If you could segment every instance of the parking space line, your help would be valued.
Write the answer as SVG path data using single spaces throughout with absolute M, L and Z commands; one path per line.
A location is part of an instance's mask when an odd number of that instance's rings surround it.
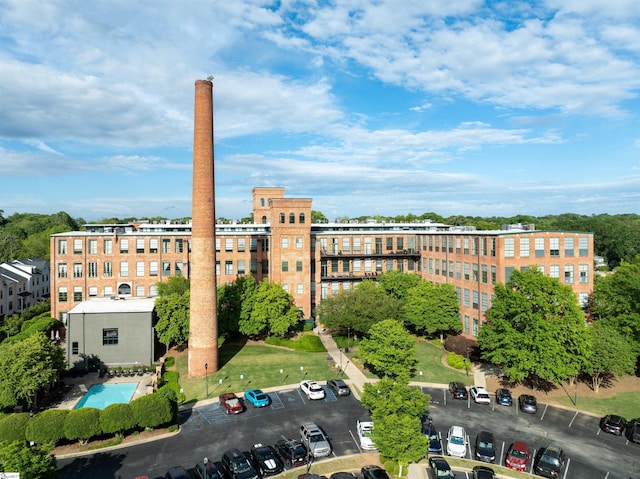
M 579 412 L 580 411 L 576 411 L 573 417 L 568 426 L 570 428 L 572 425 L 576 417 L 578 416 Z
M 563 476 L 563 479 L 566 479 L 570 463 L 570 458 L 568 458 L 567 461 L 565 469 Z
M 543 412 L 540 419 L 541 421 L 543 420 L 547 410 L 548 406 L 548 404 L 546 404 Z
M 301 390 L 299 388 L 295 390 L 298 392 L 298 393 L 304 405 L 305 404 L 306 406 L 306 402 L 303 395 Z
M 358 439 L 357 441 L 351 430 L 349 430 L 349 433 L 353 440 L 360 453 L 363 453 L 362 449 L 360 447 Z
M 277 391 L 270 394 L 269 395 L 271 399 L 271 403 L 270 406 L 272 410 L 276 410 L 283 409 L 285 408 L 284 404 L 277 392 Z
M 605 479 L 607 479 L 610 473 L 608 470 L 604 478 Z
M 325 391 L 325 396 L 324 401 L 326 402 L 330 402 L 337 401 L 337 397 L 334 392 L 330 388 L 326 387 L 323 386 L 323 390 Z

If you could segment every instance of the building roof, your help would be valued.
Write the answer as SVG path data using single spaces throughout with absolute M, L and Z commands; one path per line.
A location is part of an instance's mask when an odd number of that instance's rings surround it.
M 106 298 L 95 298 L 81 302 L 69 311 L 68 314 L 97 313 L 118 313 L 149 312 L 153 311 L 156 298 L 148 298 L 143 298 L 112 299 Z

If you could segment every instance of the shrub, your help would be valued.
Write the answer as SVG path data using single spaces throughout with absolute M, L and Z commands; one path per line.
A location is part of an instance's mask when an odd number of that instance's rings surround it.
M 100 435 L 102 432 L 100 425 L 100 410 L 93 408 L 83 408 L 70 411 L 64 421 L 64 434 L 67 439 L 72 440 L 79 439 L 81 443 L 85 443 L 91 438 Z
M 153 428 L 170 422 L 173 416 L 171 404 L 165 395 L 156 393 L 140 397 L 130 403 L 134 416 L 139 426 L 145 428 Z
M 476 341 L 472 339 L 465 337 L 461 335 L 456 335 L 447 337 L 444 344 L 445 350 L 453 352 L 466 357 L 467 353 L 467 348 L 469 348 L 469 352 L 470 358 L 474 358 L 478 357 L 478 346 Z
M 447 357 L 447 361 L 449 365 L 459 370 L 462 369 L 468 368 L 470 362 L 466 358 L 461 355 L 457 354 L 454 352 L 449 352 Z
M 164 362 L 164 367 L 167 368 L 173 367 L 175 363 L 175 358 L 172 356 L 170 356 L 166 358 Z
M 59 478 L 57 467 L 56 458 L 49 454 L 48 448 L 40 447 L 30 447 L 26 445 L 24 441 L 15 441 L 8 443 L 0 443 L 0 462 L 4 471 L 19 471 L 19 477 L 26 479 L 55 479 Z
M 26 438 L 25 433 L 27 424 L 30 418 L 29 413 L 16 413 L 3 417 L 0 421 L 0 442 L 7 442 L 20 441 L 24 442 Z
M 172 382 L 177 384 L 179 379 L 179 372 L 176 370 L 173 370 L 169 371 L 165 371 L 162 376 L 162 380 L 163 379 L 165 383 L 172 383 Z
M 103 433 L 114 434 L 121 434 L 136 427 L 137 423 L 131 408 L 129 404 L 124 404 L 116 403 L 108 406 L 99 413 L 99 421 L 101 430 Z
M 66 417 L 70 411 L 62 409 L 50 409 L 39 413 L 33 416 L 27 424 L 25 434 L 27 441 L 32 441 L 37 444 L 55 446 L 64 436 L 64 422 Z

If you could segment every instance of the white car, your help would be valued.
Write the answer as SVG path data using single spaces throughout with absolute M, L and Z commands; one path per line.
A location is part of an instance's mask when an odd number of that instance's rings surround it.
M 325 392 L 323 388 L 316 381 L 310 380 L 305 380 L 300 383 L 300 388 L 302 392 L 306 395 L 309 400 L 320 400 L 325 398 Z
M 363 421 L 357 420 L 357 433 L 359 438 L 360 444 L 361 449 L 366 450 L 372 450 L 376 449 L 373 439 L 373 432 L 374 426 L 373 422 L 369 421 Z
M 471 397 L 476 403 L 483 404 L 490 404 L 491 400 L 489 394 L 485 388 L 480 386 L 472 386 L 469 390 Z
M 467 450 L 467 446 L 468 442 L 466 432 L 464 428 L 460 426 L 451 426 L 448 433 L 447 440 L 447 446 L 446 450 L 448 455 L 463 458 L 466 456 Z

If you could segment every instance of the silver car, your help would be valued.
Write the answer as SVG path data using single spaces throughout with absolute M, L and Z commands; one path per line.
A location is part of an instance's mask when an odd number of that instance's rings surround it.
M 325 457 L 329 456 L 332 450 L 328 439 L 322 429 L 314 423 L 310 422 L 301 425 L 300 429 L 301 441 L 307 448 L 314 458 Z

